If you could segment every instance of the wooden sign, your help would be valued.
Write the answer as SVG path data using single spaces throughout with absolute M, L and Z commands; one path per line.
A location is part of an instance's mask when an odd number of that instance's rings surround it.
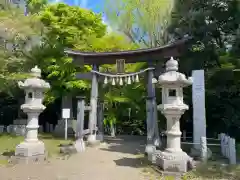
M 116 65 L 117 73 L 124 73 L 125 65 L 125 59 L 117 59 L 116 61 Z
M 62 118 L 65 119 L 69 119 L 70 117 L 70 109 L 62 109 Z

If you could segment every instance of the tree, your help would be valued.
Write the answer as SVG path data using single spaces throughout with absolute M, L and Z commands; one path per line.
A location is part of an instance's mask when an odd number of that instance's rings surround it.
M 48 1 L 46 0 L 27 0 L 26 3 L 27 9 L 27 13 L 29 13 L 33 14 L 38 13 L 47 5 Z
M 24 97 L 23 93 L 17 86 L 17 80 L 22 80 L 29 76 L 28 72 L 32 68 L 35 63 L 35 61 L 29 58 L 29 52 L 36 44 L 35 37 L 40 35 L 41 23 L 37 20 L 35 16 L 30 15 L 26 17 L 23 12 L 18 8 L 8 1 L 0 0 L 0 98 L 1 96 L 0 110 L 1 116 L 0 118 L 1 124 L 9 125 L 13 119 L 17 118 L 19 108 L 18 103 L 20 97 Z
M 38 17 L 41 22 L 44 25 L 45 29 L 42 35 L 41 43 L 40 47 L 35 48 L 32 52 L 32 58 L 37 59 L 39 64 L 45 75 L 47 80 L 51 83 L 52 87 L 48 97 L 48 101 L 53 101 L 55 98 L 63 96 L 71 91 L 81 89 L 88 88 L 89 84 L 81 80 L 77 80 L 75 76 L 78 71 L 83 71 L 90 68 L 88 67 L 83 67 L 77 68 L 72 64 L 72 59 L 67 57 L 64 53 L 64 48 L 73 48 L 79 44 L 84 44 L 88 37 L 93 36 L 99 38 L 105 35 L 106 31 L 106 26 L 102 22 L 101 16 L 93 13 L 92 11 L 84 9 L 74 6 L 69 6 L 65 4 L 61 3 L 55 4 L 49 4 L 45 6 L 42 10 L 38 12 Z
M 0 70 L 1 78 L 0 76 L 1 86 L 1 91 L 5 91 L 9 93 L 15 88 L 8 87 L 16 84 L 15 80 L 20 79 L 26 76 L 26 72 L 28 72 L 30 67 L 34 62 L 30 61 L 27 57 L 29 50 L 36 44 L 33 40 L 35 36 L 39 34 L 41 25 L 34 16 L 25 16 L 23 12 L 22 12 L 17 8 L 5 1 L 0 1 L 0 9 L 1 7 L 0 14 L 0 63 L 1 67 Z
M 141 45 L 147 47 L 154 47 L 163 45 L 167 43 L 171 40 L 166 30 L 171 22 L 170 15 L 173 5 L 173 0 L 165 1 L 167 0 L 143 0 L 145 1 L 139 0 L 115 0 L 114 4 L 107 0 L 106 7 L 106 13 L 107 19 L 112 27 L 123 33 L 125 35 L 133 42 Z
M 227 45 L 232 44 L 232 40 L 236 33 L 236 28 L 237 30 L 239 22 L 238 13 L 238 0 L 223 0 L 219 1 L 211 0 L 206 2 L 204 1 L 197 1 L 191 0 L 185 1 L 181 0 L 176 2 L 172 14 L 172 22 L 169 28 L 169 32 L 178 38 L 182 38 L 185 34 L 192 36 L 195 43 L 192 47 L 193 52 L 201 52 L 202 56 L 197 55 L 196 57 L 199 57 L 197 61 L 198 67 L 207 67 L 211 68 L 216 66 L 220 67 L 221 63 L 219 57 L 219 53 L 226 53 Z M 201 60 L 202 57 L 206 57 L 204 59 Z
M 205 78 L 206 84 L 206 97 L 207 121 L 208 133 L 213 136 L 213 132 L 228 132 L 232 135 L 236 136 L 239 129 L 239 92 L 239 75 L 233 72 L 234 69 L 239 67 L 239 59 L 237 53 L 237 49 L 238 30 L 240 22 L 239 19 L 239 1 L 235 0 L 223 0 L 217 1 L 213 0 L 207 1 L 202 1 L 186 0 L 188 1 L 178 0 L 175 4 L 172 14 L 172 23 L 169 29 L 169 33 L 173 34 L 175 38 L 181 38 L 185 35 L 188 34 L 193 37 L 193 42 L 188 52 L 186 53 L 183 62 L 181 59 L 181 67 L 184 67 L 184 71 L 191 72 L 192 69 L 205 69 L 206 74 Z M 191 104 L 191 99 L 190 97 L 188 103 Z

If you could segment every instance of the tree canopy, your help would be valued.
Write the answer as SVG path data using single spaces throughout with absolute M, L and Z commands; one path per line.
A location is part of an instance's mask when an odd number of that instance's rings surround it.
M 34 40 L 40 33 L 41 25 L 38 20 L 36 20 L 35 16 L 30 16 L 26 17 L 22 11 L 13 6 L 9 3 L 5 1 L 0 1 L 0 73 L 1 91 L 8 92 L 6 93 L 11 93 L 11 86 L 15 84 L 14 80 L 21 79 L 26 77 L 26 73 L 32 65 L 28 58 L 29 52 L 36 43 Z
M 139 44 L 146 47 L 154 47 L 164 45 L 170 41 L 169 35 L 166 30 L 171 22 L 170 15 L 173 7 L 174 1 L 172 0 L 149 0 L 145 1 L 139 0 L 115 0 L 114 4 L 107 0 L 106 1 L 106 5 L 105 9 L 107 18 L 111 26 L 128 37 L 132 42 Z

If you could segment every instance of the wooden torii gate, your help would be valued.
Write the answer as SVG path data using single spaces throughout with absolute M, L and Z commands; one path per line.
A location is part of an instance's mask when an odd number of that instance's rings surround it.
M 77 75 L 77 78 L 82 79 L 92 79 L 91 90 L 90 108 L 89 119 L 89 128 L 90 134 L 88 137 L 88 141 L 94 143 L 96 140 L 97 118 L 98 91 L 98 86 L 99 76 L 104 76 L 106 80 L 108 78 L 113 79 L 113 84 L 116 83 L 114 79 L 120 79 L 120 85 L 122 80 L 124 77 L 127 81 L 133 77 L 144 72 L 147 72 L 147 98 L 146 102 L 147 120 L 147 139 L 146 154 L 151 150 L 153 146 L 158 146 L 160 142 L 158 129 L 157 116 L 157 107 L 156 102 L 155 89 L 154 85 L 152 81 L 154 77 L 154 64 L 165 59 L 169 59 L 171 57 L 179 57 L 186 49 L 186 44 L 192 38 L 187 37 L 165 46 L 152 48 L 143 49 L 126 51 L 112 52 L 83 52 L 72 50 L 66 49 L 65 52 L 69 56 L 73 58 L 73 63 L 79 66 L 86 64 L 92 66 L 91 74 L 87 73 Z M 125 63 L 130 63 L 145 62 L 148 64 L 148 68 L 139 72 L 124 74 L 124 72 L 115 75 L 99 72 L 99 66 L 105 64 L 116 64 L 117 60 L 124 60 Z

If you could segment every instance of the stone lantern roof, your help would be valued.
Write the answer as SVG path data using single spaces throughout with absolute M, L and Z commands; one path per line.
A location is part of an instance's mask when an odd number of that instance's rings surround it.
M 192 84 L 192 78 L 185 78 L 187 77 L 183 74 L 176 71 L 178 71 L 178 63 L 172 56 L 171 59 L 167 61 L 166 66 L 166 72 L 159 76 L 158 80 L 158 84 L 160 84 L 161 86 L 170 85 L 168 86 L 184 87 L 188 86 Z M 156 81 L 157 80 L 153 81 L 156 82 Z
M 27 79 L 23 82 L 18 82 L 19 87 L 23 89 L 49 89 L 50 87 L 49 83 L 48 83 L 45 81 L 41 79 L 40 80 L 41 75 L 41 71 L 36 65 L 35 67 L 31 69 L 31 75 L 32 77 Z

